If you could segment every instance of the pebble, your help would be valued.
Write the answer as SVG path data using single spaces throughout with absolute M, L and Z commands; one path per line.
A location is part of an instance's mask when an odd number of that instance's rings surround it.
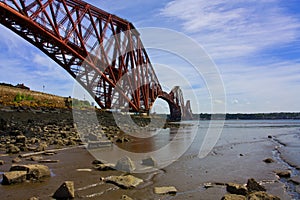
M 267 158 L 263 160 L 265 163 L 274 163 L 275 162 L 274 159 L 270 158 Z
M 19 157 L 15 157 L 17 158 L 12 159 L 12 163 L 20 163 L 22 161 Z

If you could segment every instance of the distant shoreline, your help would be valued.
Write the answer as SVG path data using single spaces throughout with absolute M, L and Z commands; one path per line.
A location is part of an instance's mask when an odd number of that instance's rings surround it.
M 300 119 L 300 113 L 298 112 L 293 112 L 295 113 L 289 112 L 280 112 L 276 113 L 254 113 L 248 114 L 250 113 L 246 113 L 228 114 L 230 113 L 225 114 L 225 119 L 228 120 L 285 120 L 293 120 Z M 214 115 L 214 119 L 219 119 L 217 118 L 224 119 L 224 115 L 218 114 L 204 114 L 202 113 L 197 116 L 197 114 L 194 114 L 194 117 L 203 120 L 210 120 L 212 115 Z
M 43 108 L 41 107 L 49 108 L 53 108 L 68 109 L 65 101 L 67 97 L 62 97 L 45 93 L 20 88 L 10 85 L 11 84 L 0 83 L 0 106 L 12 106 L 16 108 L 19 107 L 26 107 Z M 237 114 L 226 113 L 225 120 L 277 120 L 281 119 L 281 120 L 285 119 L 290 120 L 300 119 L 300 112 L 274 112 L 270 113 L 235 113 Z M 197 120 L 198 119 L 202 120 L 219 119 L 224 119 L 224 114 L 217 114 L 202 113 L 198 114 L 193 114 L 193 119 Z M 20 101 L 16 101 L 16 97 L 19 93 L 25 96 L 32 97 L 29 99 L 25 99 Z M 159 116 L 166 116 L 166 114 L 156 114 Z

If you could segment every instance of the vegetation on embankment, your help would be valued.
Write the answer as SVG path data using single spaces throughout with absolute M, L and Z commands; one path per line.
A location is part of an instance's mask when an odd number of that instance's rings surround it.
M 35 107 L 39 107 L 60 108 L 66 108 L 65 98 L 66 100 L 66 98 L 54 95 L 28 90 L 10 86 L 0 85 L 0 105 L 9 106 L 16 106 Z

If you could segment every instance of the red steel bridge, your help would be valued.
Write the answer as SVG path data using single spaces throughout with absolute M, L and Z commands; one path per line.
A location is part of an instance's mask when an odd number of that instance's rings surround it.
M 189 100 L 185 105 L 181 90 L 178 86 L 174 87 L 169 93 L 163 91 L 149 58 L 140 38 L 138 33 L 133 24 L 121 18 L 106 12 L 85 2 L 78 0 L 0 0 L 0 23 L 20 36 L 32 44 L 43 52 L 63 68 L 83 86 L 86 90 L 95 100 L 102 109 L 110 109 L 115 108 L 119 109 L 126 108 L 130 111 L 135 112 L 149 112 L 154 103 L 157 98 L 162 98 L 168 102 L 170 109 L 170 118 L 173 120 L 190 119 L 192 116 Z

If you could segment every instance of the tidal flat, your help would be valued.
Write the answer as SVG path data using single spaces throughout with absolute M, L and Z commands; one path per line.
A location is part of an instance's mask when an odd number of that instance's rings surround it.
M 138 126 L 146 127 L 141 129 L 127 125 L 120 130 L 111 122 L 112 118 L 97 118 L 101 126 L 93 125 L 87 126 L 89 120 L 82 115 L 78 115 L 87 120 L 74 126 L 74 116 L 72 111 L 60 110 L 18 110 L 2 108 L 1 113 L 1 137 L 0 160 L 4 162 L 0 166 L 1 174 L 9 171 L 12 165 L 42 164 L 49 167 L 52 176 L 40 180 L 30 181 L 9 185 L 0 185 L 1 194 L 3 199 L 28 199 L 32 197 L 39 199 L 52 199 L 53 194 L 64 181 L 74 181 L 75 199 L 123 199 L 127 198 L 138 199 L 205 199 L 210 200 L 221 199 L 228 193 L 228 183 L 244 185 L 252 178 L 265 188 L 266 192 L 281 199 L 299 199 L 300 139 L 300 120 L 229 120 L 224 122 L 204 120 L 200 121 L 191 121 L 167 125 L 160 123 L 161 128 L 153 126 L 147 127 L 148 121 L 143 119 Z M 144 181 L 136 187 L 124 189 L 115 184 L 103 181 L 108 177 L 113 176 L 130 175 L 129 174 Z M 111 169 L 104 170 L 99 168 L 100 161 L 115 164 L 125 156 L 130 157 L 135 170 L 127 172 Z M 178 192 L 169 194 L 156 194 L 154 188 L 173 185 Z M 156 165 L 150 166 L 143 165 L 142 160 L 147 158 L 152 155 Z M 199 158 L 208 142 L 214 144 L 212 149 Z M 220 135 L 216 134 L 212 141 L 207 139 L 208 133 L 213 134 L 215 129 L 221 130 Z M 27 137 L 25 143 L 17 141 L 20 135 Z M 289 172 L 289 177 L 282 177 L 279 172 Z M 16 157 L 20 158 L 19 162 L 12 163 Z M 17 151 L 13 150 L 12 145 L 18 147 Z

